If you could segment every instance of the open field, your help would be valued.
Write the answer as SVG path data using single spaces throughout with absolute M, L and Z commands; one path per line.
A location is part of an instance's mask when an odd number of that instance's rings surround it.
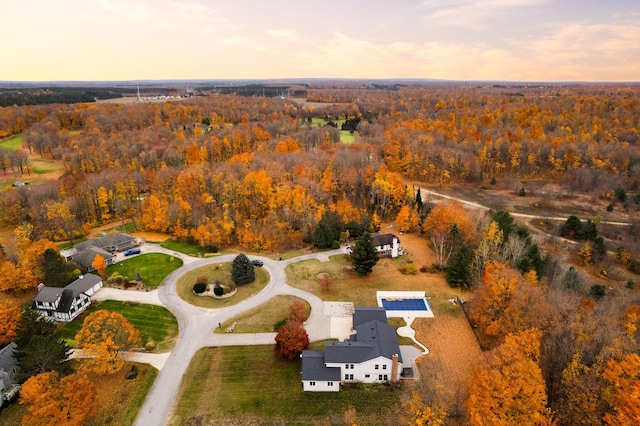
M 344 424 L 344 413 L 352 406 L 355 410 L 358 424 L 384 424 L 397 425 L 405 389 L 389 386 L 361 386 L 345 387 L 340 393 L 323 393 L 303 392 L 300 380 L 300 360 L 288 361 L 275 354 L 272 346 L 202 348 L 194 357 L 184 377 L 171 425 L 184 425 L 190 419 L 215 419 L 215 423 L 201 423 L 221 425 L 254 424 Z
M 159 244 L 163 247 L 167 249 L 172 250 L 189 255 L 196 256 L 201 256 L 203 253 L 202 249 L 198 246 L 182 241 L 169 239 Z
M 214 283 L 217 279 L 224 285 L 229 286 L 231 282 L 231 263 L 221 263 L 219 264 L 205 266 L 189 272 L 183 275 L 178 281 L 176 285 L 176 291 L 181 298 L 192 305 L 208 308 L 219 308 L 236 304 L 256 294 L 266 286 L 270 277 L 267 271 L 261 268 L 255 268 L 256 280 L 250 283 L 237 286 L 237 290 L 236 294 L 228 298 L 219 299 L 208 296 L 199 296 L 193 293 L 193 287 L 198 276 L 205 275 L 208 277 L 208 283 Z
M 3 147 L 11 150 L 15 150 L 21 147 L 22 145 L 22 137 L 21 133 L 16 135 L 12 136 L 0 142 L 0 147 Z
M 215 330 L 216 333 L 223 333 L 226 328 L 232 324 L 236 324 L 234 331 L 236 333 L 252 333 L 271 332 L 275 331 L 275 324 L 287 319 L 289 312 L 289 306 L 296 301 L 303 303 L 306 308 L 307 318 L 310 312 L 310 305 L 305 301 L 294 296 L 288 296 L 280 295 L 271 299 L 266 303 L 231 319 L 222 324 L 222 327 Z
M 85 424 L 88 426 L 117 425 L 125 426 L 132 425 L 143 402 L 157 375 L 157 370 L 148 364 L 135 364 L 138 369 L 138 375 L 135 379 L 127 380 L 125 375 L 134 363 L 127 362 L 121 371 L 113 375 L 107 376 L 98 375 L 93 373 L 88 373 L 89 378 L 98 392 L 98 409 L 94 416 Z M 27 412 L 27 407 L 16 402 L 3 410 L 0 416 L 0 425 L 12 426 L 21 424 L 22 418 Z M 81 366 L 83 360 L 73 360 L 74 368 Z
M 123 261 L 117 262 L 116 264 L 108 266 L 106 272 L 107 277 L 111 276 L 115 271 L 132 280 L 136 279 L 136 273 L 139 272 L 142 277 L 142 283 L 146 286 L 156 287 L 163 281 L 166 276 L 183 265 L 183 263 L 181 259 L 159 253 L 148 253 L 139 255 Z
M 82 326 L 85 317 L 96 310 L 106 310 L 110 312 L 117 312 L 121 314 L 135 326 L 140 332 L 143 345 L 151 339 L 158 343 L 155 352 L 161 352 L 169 350 L 174 346 L 178 333 L 178 326 L 177 319 L 164 307 L 147 304 L 140 304 L 125 302 L 107 300 L 99 303 L 86 311 L 73 321 L 62 325 L 62 338 L 72 341 Z

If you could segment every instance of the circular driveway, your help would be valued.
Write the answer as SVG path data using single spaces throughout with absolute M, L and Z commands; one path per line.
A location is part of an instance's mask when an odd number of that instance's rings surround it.
M 177 318 L 179 326 L 179 338 L 173 350 L 168 354 L 132 354 L 131 359 L 150 363 L 162 367 L 139 413 L 135 424 L 143 426 L 161 426 L 167 422 L 176 401 L 181 380 L 194 354 L 202 347 L 275 344 L 275 333 L 241 333 L 215 334 L 214 331 L 220 324 L 241 313 L 259 306 L 277 295 L 292 295 L 306 300 L 311 306 L 311 313 L 304 325 L 311 341 L 325 340 L 330 337 L 329 321 L 324 312 L 322 299 L 310 293 L 286 285 L 285 267 L 293 263 L 309 259 L 316 259 L 322 262 L 328 261 L 331 256 L 346 253 L 340 249 L 302 256 L 282 261 L 275 261 L 266 257 L 250 256 L 264 261 L 264 267 L 270 274 L 270 281 L 259 293 L 235 305 L 217 309 L 210 309 L 193 306 L 180 298 L 176 291 L 176 282 L 184 274 L 200 267 L 217 263 L 233 261 L 236 255 L 225 255 L 201 259 L 195 258 L 154 245 L 144 245 L 141 253 L 160 252 L 183 259 L 183 266 L 169 274 L 156 291 L 146 292 L 134 292 L 103 288 L 94 295 L 95 300 L 130 300 L 166 306 Z

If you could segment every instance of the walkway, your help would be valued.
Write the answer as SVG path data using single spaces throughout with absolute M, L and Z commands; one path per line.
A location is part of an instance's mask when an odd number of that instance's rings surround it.
M 222 323 L 248 310 L 258 307 L 277 295 L 293 295 L 308 301 L 311 306 L 311 314 L 304 326 L 311 341 L 325 340 L 330 337 L 329 319 L 324 315 L 323 300 L 312 294 L 286 285 L 285 267 L 293 263 L 309 259 L 327 261 L 332 256 L 346 253 L 341 249 L 301 256 L 283 261 L 275 261 L 268 258 L 251 256 L 263 260 L 265 269 L 270 273 L 271 279 L 262 291 L 252 297 L 232 306 L 218 309 L 209 309 L 193 306 L 182 300 L 176 293 L 176 282 L 184 274 L 200 267 L 216 263 L 231 262 L 237 255 L 225 255 L 202 259 L 195 258 L 151 244 L 143 246 L 143 253 L 158 252 L 169 254 L 183 260 L 183 266 L 170 274 L 156 290 L 149 292 L 128 292 L 105 288 L 96 293 L 95 299 L 133 300 L 166 306 L 177 318 L 179 326 L 179 340 L 171 352 L 164 354 L 131 353 L 131 359 L 150 363 L 157 367 L 160 371 L 139 413 L 135 424 L 143 426 L 160 426 L 167 423 L 177 396 L 181 380 L 194 354 L 203 347 L 274 344 L 276 333 L 245 333 L 215 334 L 214 330 Z

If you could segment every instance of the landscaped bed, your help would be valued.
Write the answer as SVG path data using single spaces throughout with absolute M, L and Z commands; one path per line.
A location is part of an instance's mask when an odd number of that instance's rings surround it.
M 107 277 L 111 276 L 115 271 L 121 275 L 129 277 L 130 280 L 135 280 L 138 272 L 142 278 L 142 282 L 145 286 L 156 287 L 172 272 L 183 265 L 182 259 L 160 253 L 149 253 L 136 256 L 126 260 L 121 261 L 107 267 L 106 273 Z
M 236 286 L 237 290 L 236 294 L 228 298 L 218 298 L 196 295 L 193 291 L 193 287 L 199 276 L 206 275 L 208 279 L 208 283 L 214 283 L 217 279 L 222 284 L 231 288 L 231 263 L 221 263 L 201 267 L 185 274 L 177 281 L 176 290 L 179 296 L 187 302 L 193 305 L 208 308 L 219 308 L 236 304 L 256 294 L 268 284 L 270 276 L 266 270 L 262 268 L 255 268 L 255 272 L 256 280 L 250 283 Z

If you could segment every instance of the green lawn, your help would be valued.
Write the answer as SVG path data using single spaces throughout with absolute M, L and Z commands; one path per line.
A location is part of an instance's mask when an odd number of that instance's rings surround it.
M 33 173 L 40 175 L 54 172 L 60 169 L 60 165 L 45 159 L 31 159 L 30 161 Z
M 115 271 L 132 280 L 136 279 L 136 273 L 139 272 L 142 277 L 142 281 L 144 285 L 154 287 L 158 286 L 169 274 L 183 265 L 182 260 L 162 253 L 151 253 L 147 254 L 142 254 L 120 262 L 108 266 L 106 271 L 107 277 L 111 276 Z
M 386 385 L 356 385 L 342 388 L 341 392 L 302 392 L 299 360 L 287 361 L 276 355 L 272 346 L 244 346 L 236 347 L 205 348 L 196 353 L 183 379 L 171 425 L 182 425 L 198 419 L 204 424 L 222 423 L 227 424 L 290 424 L 295 425 L 318 424 L 344 424 L 344 413 L 351 407 L 355 408 L 357 424 L 380 424 L 382 419 L 398 419 L 401 412 L 401 401 L 406 398 L 406 390 Z
M 114 301 L 108 300 L 99 303 L 86 311 L 73 321 L 62 326 L 62 338 L 69 340 L 74 340 L 75 336 L 82 326 L 82 323 L 87 315 L 97 310 L 105 310 L 122 314 L 128 320 L 140 331 L 143 344 L 152 339 L 158 343 L 156 350 L 160 352 L 168 350 L 172 348 L 178 335 L 178 326 L 177 319 L 166 308 L 159 306 L 147 304 L 137 304 L 129 302 Z
M 252 296 L 257 293 L 265 287 L 269 281 L 270 277 L 267 271 L 262 268 L 255 268 L 256 279 L 254 282 L 237 286 L 237 290 L 236 294 L 228 298 L 218 299 L 207 296 L 198 296 L 193 293 L 193 286 L 196 282 L 196 278 L 201 275 L 207 275 L 209 284 L 218 280 L 224 285 L 230 286 L 231 280 L 231 263 L 221 263 L 201 267 L 185 274 L 177 281 L 176 289 L 179 296 L 187 302 L 193 305 L 208 308 L 220 308 L 236 304 Z
M 15 150 L 21 147 L 22 143 L 22 135 L 18 134 L 20 135 L 15 135 L 4 141 L 0 142 L 0 146 L 13 150 Z
M 170 239 L 160 244 L 163 248 L 194 256 L 200 256 L 204 253 L 200 246 L 190 244 L 186 242 L 177 240 Z
M 351 131 L 343 130 L 341 130 L 340 139 L 341 142 L 348 145 L 353 144 L 356 142 L 356 134 L 358 133 L 351 133 Z

